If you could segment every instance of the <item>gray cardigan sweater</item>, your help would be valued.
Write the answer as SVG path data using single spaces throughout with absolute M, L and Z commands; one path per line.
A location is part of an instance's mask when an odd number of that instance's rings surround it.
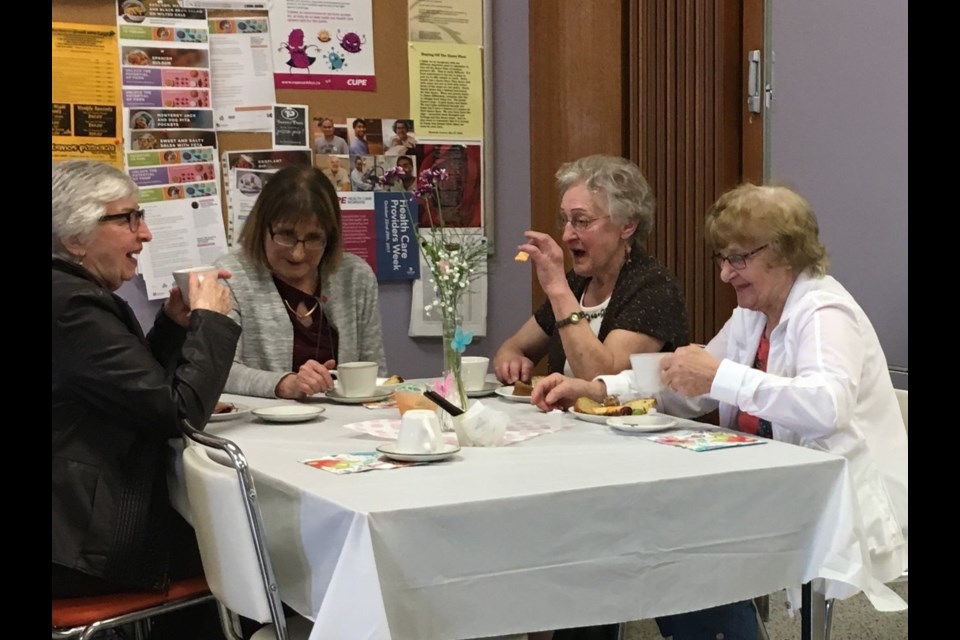
M 269 270 L 258 268 L 237 246 L 216 263 L 230 271 L 232 276 L 226 283 L 231 289 L 234 307 L 230 315 L 243 329 L 224 392 L 263 397 L 275 397 L 275 389 L 280 380 L 291 371 L 294 333 L 291 319 L 276 288 Z M 337 362 L 376 361 L 381 375 L 387 375 L 378 299 L 378 284 L 375 276 L 368 264 L 356 255 L 345 252 L 337 270 L 322 278 L 323 312 L 340 333 Z

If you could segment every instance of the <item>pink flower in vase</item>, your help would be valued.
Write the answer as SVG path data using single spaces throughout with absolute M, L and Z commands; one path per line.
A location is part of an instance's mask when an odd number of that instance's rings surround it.
M 454 389 L 453 377 L 452 373 L 448 373 L 443 379 L 439 379 L 433 382 L 433 391 L 446 399 Z

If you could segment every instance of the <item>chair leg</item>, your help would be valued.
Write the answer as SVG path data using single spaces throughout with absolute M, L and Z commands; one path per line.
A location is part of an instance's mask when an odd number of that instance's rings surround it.
M 769 596 L 763 596 L 765 606 L 759 603 L 760 598 L 754 599 L 754 605 L 756 613 L 758 636 L 759 640 L 771 640 L 764 623 L 769 619 Z
M 627 622 L 622 622 L 618 624 L 617 635 L 617 640 L 626 640 L 626 634 Z
M 835 599 L 828 599 L 825 603 L 825 609 L 824 622 L 825 626 L 824 633 L 824 640 L 830 640 L 832 621 L 832 616 L 835 603 Z

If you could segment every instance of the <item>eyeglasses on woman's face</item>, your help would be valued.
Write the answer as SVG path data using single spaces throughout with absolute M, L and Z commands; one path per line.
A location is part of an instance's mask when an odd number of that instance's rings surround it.
M 139 230 L 141 222 L 145 217 L 145 212 L 142 208 L 124 212 L 105 215 L 99 218 L 98 222 L 103 223 L 121 220 L 126 222 L 131 232 L 135 233 Z
M 565 230 L 567 224 L 570 224 L 576 233 L 583 232 L 596 222 L 609 217 L 608 215 L 591 218 L 591 217 L 580 215 L 575 215 L 568 218 L 564 214 L 560 213 L 557 218 L 557 228 L 561 231 Z
M 767 243 L 763 245 L 743 254 L 732 254 L 725 256 L 719 253 L 714 253 L 713 258 L 718 268 L 722 269 L 724 261 L 728 262 L 732 268 L 739 271 L 745 269 L 747 265 L 747 260 L 769 246 Z
M 281 247 L 293 249 L 297 244 L 302 243 L 306 251 L 316 251 L 325 247 L 326 243 L 326 238 L 323 234 L 317 233 L 310 233 L 300 239 L 293 230 L 280 230 L 274 231 L 271 226 L 269 231 L 272 241 Z

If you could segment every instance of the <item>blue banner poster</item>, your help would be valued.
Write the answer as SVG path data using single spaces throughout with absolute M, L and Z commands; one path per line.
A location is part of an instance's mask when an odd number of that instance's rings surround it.
M 416 228 L 413 222 L 418 217 L 418 205 L 409 192 L 374 192 L 375 201 L 376 249 L 377 276 L 379 281 L 413 280 L 420 278 L 419 249 L 416 237 Z

